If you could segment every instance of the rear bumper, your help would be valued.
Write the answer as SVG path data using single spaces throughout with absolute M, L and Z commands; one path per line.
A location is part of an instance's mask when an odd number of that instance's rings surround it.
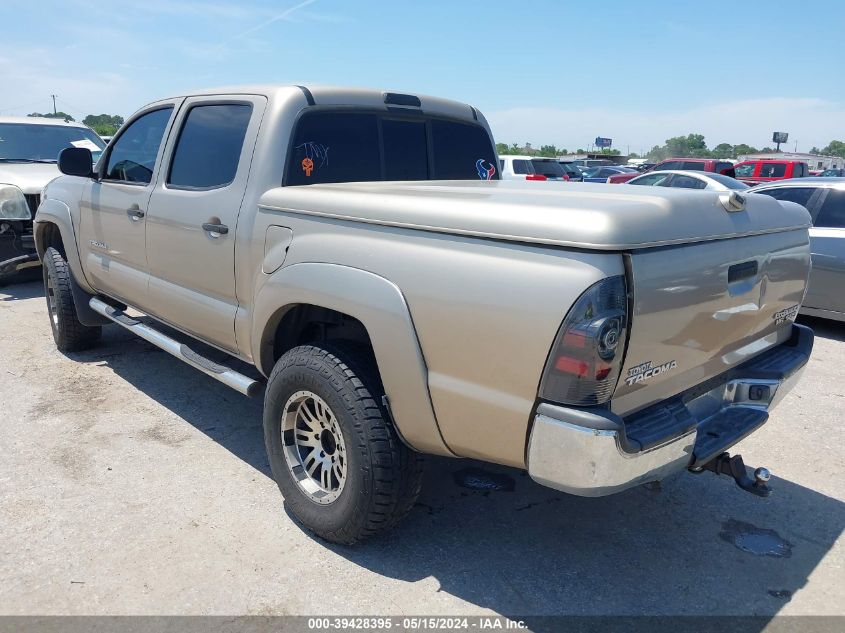
M 538 483 L 579 496 L 604 496 L 650 481 L 655 481 L 686 468 L 698 469 L 765 423 L 771 410 L 797 383 L 808 360 L 813 346 L 813 332 L 805 326 L 794 325 L 790 340 L 705 383 L 623 419 L 606 409 L 577 409 L 543 403 L 538 407 L 529 441 L 527 462 L 529 474 Z

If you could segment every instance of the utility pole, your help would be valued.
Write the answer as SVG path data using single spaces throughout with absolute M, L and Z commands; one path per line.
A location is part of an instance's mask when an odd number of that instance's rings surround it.
M 53 102 L 54 115 L 57 114 L 56 103 L 56 101 L 57 95 L 53 94 L 51 95 Z

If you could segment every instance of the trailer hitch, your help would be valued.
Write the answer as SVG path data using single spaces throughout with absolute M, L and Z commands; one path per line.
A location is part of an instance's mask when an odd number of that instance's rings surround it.
M 741 489 L 761 497 L 768 497 L 773 491 L 767 484 L 771 477 L 770 470 L 761 467 L 754 470 L 753 479 L 749 475 L 741 455 L 731 456 L 728 452 L 724 452 L 718 456 L 700 467 L 691 472 L 698 473 L 705 471 L 710 471 L 720 475 L 727 475 L 733 478 L 736 483 Z

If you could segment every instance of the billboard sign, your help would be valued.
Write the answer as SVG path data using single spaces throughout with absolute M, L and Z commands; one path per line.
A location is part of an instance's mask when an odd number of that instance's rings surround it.
M 612 145 L 612 138 L 596 137 L 595 142 L 595 146 L 601 148 L 610 148 Z
M 784 132 L 773 132 L 772 142 L 777 143 L 786 143 L 788 139 L 788 133 Z

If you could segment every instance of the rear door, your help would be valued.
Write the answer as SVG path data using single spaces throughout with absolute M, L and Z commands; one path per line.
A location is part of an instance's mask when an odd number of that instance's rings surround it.
M 193 97 L 185 100 L 166 150 L 160 175 L 149 201 L 146 230 L 147 255 L 149 270 L 149 313 L 226 350 L 236 351 L 234 320 L 238 304 L 234 271 L 235 235 L 239 213 L 246 189 L 253 152 L 266 101 L 264 97 L 248 95 L 221 97 Z
M 148 272 L 145 245 L 145 228 L 148 203 L 155 184 L 164 144 L 181 99 L 157 103 L 142 110 L 122 128 L 119 135 L 112 141 L 98 167 L 100 176 L 84 189 L 80 202 L 80 252 L 85 261 L 84 268 L 93 286 L 104 293 L 123 300 L 142 309 L 146 308 Z
M 845 237 L 845 189 L 820 189 L 824 194 L 818 201 L 817 210 L 814 214 L 814 227 L 810 230 L 813 266 L 805 303 L 808 307 L 845 314 Z

